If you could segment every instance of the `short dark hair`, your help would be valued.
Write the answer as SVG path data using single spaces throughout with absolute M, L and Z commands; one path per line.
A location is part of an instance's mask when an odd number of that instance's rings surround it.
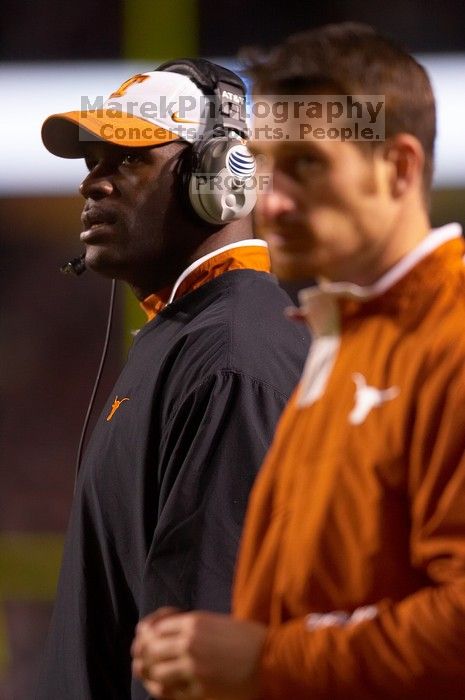
M 399 133 L 408 133 L 414 135 L 422 145 L 425 155 L 423 182 L 426 197 L 431 187 L 436 126 L 435 101 L 430 81 L 425 70 L 408 52 L 391 40 L 379 34 L 370 25 L 348 22 L 332 24 L 293 35 L 267 53 L 248 49 L 243 54 L 247 72 L 253 80 L 255 93 L 270 94 L 295 94 L 299 91 L 303 94 L 309 90 L 328 88 L 342 94 L 385 94 L 385 132 L 387 138 Z

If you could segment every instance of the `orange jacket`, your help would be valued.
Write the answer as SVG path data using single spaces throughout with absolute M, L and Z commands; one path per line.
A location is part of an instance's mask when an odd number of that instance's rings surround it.
M 339 283 L 326 285 L 303 294 L 303 311 L 314 331 L 314 340 L 300 384 L 282 418 L 273 444 L 252 493 L 241 548 L 234 595 L 235 616 L 264 622 L 269 628 L 260 663 L 264 700 L 401 700 L 414 699 L 456 700 L 465 698 L 465 288 L 464 245 L 454 224 L 432 232 L 422 243 L 370 289 Z

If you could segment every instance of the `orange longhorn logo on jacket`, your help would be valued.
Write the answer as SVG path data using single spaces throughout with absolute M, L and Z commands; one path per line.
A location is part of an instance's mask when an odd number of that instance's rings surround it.
M 116 411 L 124 401 L 128 401 L 129 399 L 130 398 L 126 397 L 120 400 L 119 401 L 117 396 L 116 396 L 111 408 L 111 410 L 109 414 L 105 420 L 110 421 Z

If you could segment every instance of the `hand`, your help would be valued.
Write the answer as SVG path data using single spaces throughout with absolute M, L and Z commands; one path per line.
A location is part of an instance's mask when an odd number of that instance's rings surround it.
M 203 612 L 182 613 L 172 608 L 163 608 L 138 623 L 132 649 L 134 675 L 140 679 L 149 693 L 167 700 L 203 700 L 211 697 L 217 700 L 253 700 L 259 696 L 258 671 L 258 662 L 266 633 L 266 627 L 258 623 L 239 621 L 229 616 Z

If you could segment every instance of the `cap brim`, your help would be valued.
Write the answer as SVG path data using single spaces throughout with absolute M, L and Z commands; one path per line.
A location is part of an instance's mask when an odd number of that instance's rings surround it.
M 83 146 L 87 141 L 102 141 L 125 147 L 143 147 L 154 146 L 180 139 L 179 135 L 151 122 L 129 114 L 117 113 L 113 110 L 101 111 L 74 111 L 52 115 L 46 119 L 42 127 L 42 139 L 45 146 L 52 154 L 65 158 L 82 158 L 84 154 Z

